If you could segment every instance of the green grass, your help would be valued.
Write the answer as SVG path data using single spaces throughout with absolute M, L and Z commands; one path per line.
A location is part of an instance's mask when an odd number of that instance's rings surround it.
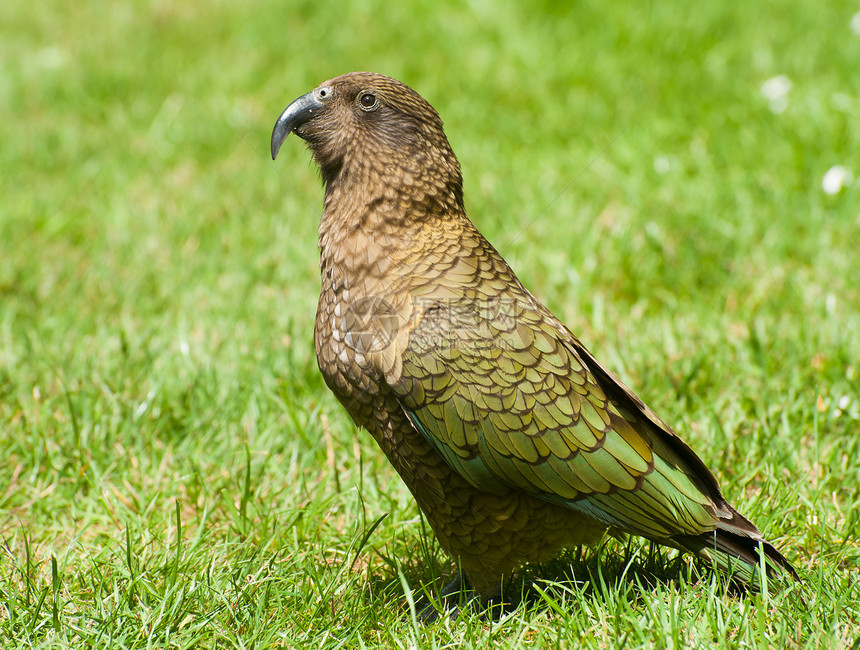
M 610 3 L 430 2 L 361 2 L 336 10 L 321 2 L 11 2 L 0 6 L 0 644 L 4 647 L 538 647 L 856 647 L 860 636 L 860 189 L 860 38 L 849 28 L 856 2 Z M 267 158 L 270 129 L 285 104 L 330 76 L 367 68 L 404 79 L 437 106 L 464 169 L 469 214 L 534 291 L 694 447 L 719 476 L 727 497 L 781 547 L 805 579 L 803 583 L 745 597 L 731 591 L 722 577 L 637 540 L 570 552 L 545 567 L 531 567 L 540 595 L 492 624 L 473 614 L 425 626 L 412 622 L 408 600 L 455 570 L 426 529 L 409 495 L 366 433 L 357 430 L 322 384 L 313 355 L 311 335 L 318 287 L 316 231 L 322 191 L 301 142 L 288 139 L 275 166 Z M 792 80 L 786 110 L 774 113 L 760 91 L 765 81 L 782 73 Z M 855 179 L 834 196 L 822 192 L 822 176 L 835 164 L 850 169 Z

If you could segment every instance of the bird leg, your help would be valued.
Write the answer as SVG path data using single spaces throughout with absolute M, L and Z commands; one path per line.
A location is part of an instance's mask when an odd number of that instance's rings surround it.
M 471 590 L 468 584 L 468 580 L 464 572 L 458 572 L 455 576 L 440 592 L 438 600 L 432 600 L 417 612 L 417 619 L 424 623 L 432 623 L 438 620 L 441 614 L 445 613 L 452 619 L 456 619 L 464 605 L 474 601 L 477 596 L 468 594 Z
M 417 616 L 418 620 L 424 623 L 432 623 L 437 621 L 442 614 L 446 615 L 452 620 L 456 619 L 464 609 L 471 607 L 480 612 L 481 619 L 494 620 L 513 610 L 527 597 L 526 592 L 531 590 L 532 580 L 521 582 L 515 579 L 509 590 L 504 590 L 501 581 L 498 586 L 490 592 L 479 594 L 470 586 L 468 578 L 464 572 L 460 572 L 441 590 L 438 600 L 432 600 L 419 610 Z M 516 594 L 518 581 L 520 593 Z

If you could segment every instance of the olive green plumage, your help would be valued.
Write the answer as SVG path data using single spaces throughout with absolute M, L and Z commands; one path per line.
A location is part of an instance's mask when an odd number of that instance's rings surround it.
M 278 119 L 272 138 L 273 158 L 290 131 L 307 141 L 321 170 L 326 190 L 320 233 L 322 286 L 315 330 L 316 357 L 328 385 L 357 423 L 369 430 L 413 494 L 443 546 L 460 563 L 472 585 L 483 594 L 493 593 L 503 576 L 525 562 L 549 559 L 561 546 L 597 542 L 605 531 L 632 533 L 711 558 L 723 568 L 737 560 L 741 578 L 749 578 L 758 564 L 760 544 L 770 571 L 795 573 L 783 556 L 722 498 L 716 479 L 693 451 L 622 383 L 595 360 L 579 341 L 523 287 L 508 265 L 467 219 L 463 208 L 461 171 L 434 109 L 414 91 L 398 81 L 373 73 L 351 73 L 331 80 L 291 104 Z

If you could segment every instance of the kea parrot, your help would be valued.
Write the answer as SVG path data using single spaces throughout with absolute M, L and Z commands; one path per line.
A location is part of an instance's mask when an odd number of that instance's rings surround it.
M 703 557 L 749 582 L 761 564 L 771 576 L 797 575 L 785 557 L 724 499 L 715 476 L 685 441 L 589 352 L 567 328 L 524 287 L 507 263 L 465 215 L 461 170 L 435 109 L 410 87 L 388 76 L 356 71 L 329 80 L 289 104 L 275 123 L 270 146 L 273 160 L 291 131 L 306 142 L 320 170 L 326 192 L 319 230 L 321 285 L 314 334 L 316 357 L 325 382 L 356 423 L 370 433 L 411 492 L 442 547 L 459 565 L 464 583 L 487 600 L 498 594 L 503 579 L 523 564 L 546 561 L 564 547 L 598 543 L 606 533 L 637 535 Z

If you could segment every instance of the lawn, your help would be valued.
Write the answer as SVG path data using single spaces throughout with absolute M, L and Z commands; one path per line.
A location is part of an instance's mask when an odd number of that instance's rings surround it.
M 391 647 L 854 647 L 860 642 L 860 78 L 860 4 L 834 1 L 555 3 L 366 0 L 339 7 L 308 1 L 5 1 L 0 11 L 0 647 L 140 648 Z M 570 551 L 545 566 L 525 568 L 533 595 L 498 621 L 472 611 L 428 625 L 415 622 L 413 605 L 454 573 L 407 492 L 367 433 L 357 429 L 322 383 L 313 354 L 312 331 L 318 288 L 316 230 L 323 196 L 317 173 L 301 141 L 288 137 L 276 164 L 268 159 L 270 129 L 285 104 L 333 75 L 362 68 L 390 74 L 412 85 L 438 109 L 463 167 L 468 214 L 536 295 L 692 445 L 718 476 L 729 501 L 751 518 L 796 566 L 804 581 L 742 595 L 707 566 L 637 539 Z

